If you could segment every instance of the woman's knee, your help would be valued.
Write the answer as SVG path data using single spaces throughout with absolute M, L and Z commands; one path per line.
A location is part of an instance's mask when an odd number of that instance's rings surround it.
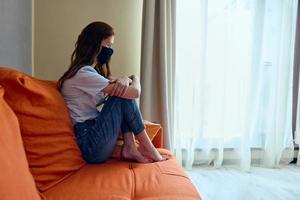
M 127 99 L 119 97 L 113 96 L 110 97 L 111 101 L 115 102 L 119 102 L 122 106 L 123 107 L 125 107 L 125 109 L 130 108 L 137 109 L 138 107 L 135 99 Z

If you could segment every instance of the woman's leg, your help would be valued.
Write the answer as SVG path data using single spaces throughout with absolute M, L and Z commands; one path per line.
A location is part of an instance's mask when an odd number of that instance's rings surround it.
M 121 156 L 123 159 L 134 160 L 141 163 L 147 163 L 152 161 L 148 159 L 147 159 L 139 152 L 137 148 L 135 139 L 134 134 L 133 134 L 128 126 L 125 121 L 123 121 L 121 127 L 123 137 L 124 141 L 121 152 Z
M 99 163 L 103 162 L 109 158 L 113 152 L 116 144 L 119 132 L 120 127 L 124 117 L 123 105 L 125 100 L 115 97 L 110 97 L 106 102 L 102 110 L 95 119 L 86 121 L 82 123 L 76 123 L 74 127 L 76 135 L 78 145 L 81 151 L 83 158 L 89 163 Z
M 136 137 L 140 144 L 138 149 L 142 155 L 143 155 L 149 158 L 154 161 L 158 161 L 165 160 L 160 154 L 154 146 L 151 141 L 146 132 L 145 128 L 141 129 L 132 129 L 132 127 L 139 127 L 143 126 L 144 128 L 144 123 L 140 112 L 138 108 L 135 100 L 131 100 L 126 103 L 131 103 L 134 105 L 132 106 L 125 106 L 126 112 L 127 114 L 134 115 L 136 120 L 135 121 L 129 120 L 130 121 L 126 120 L 131 118 L 124 118 L 125 123 L 122 123 L 122 127 L 121 128 L 123 133 L 127 132 L 131 129 L 134 133 L 135 137 Z M 124 104 L 127 105 L 129 104 Z
M 148 163 L 152 161 L 148 159 L 143 156 L 137 148 L 136 144 L 134 140 L 134 136 L 132 133 L 128 132 L 129 133 L 124 134 L 124 143 L 122 147 L 121 155 L 123 159 L 128 160 L 134 160 L 140 163 Z
M 138 149 L 141 153 L 143 155 L 147 157 L 148 158 L 152 159 L 154 161 L 159 161 L 166 160 L 167 158 L 160 155 L 160 154 L 152 143 L 147 134 L 145 130 L 144 130 L 136 136 L 137 140 L 139 141 L 139 145 Z
M 131 100 L 114 97 L 109 97 L 102 110 L 99 114 L 97 118 L 88 124 L 87 122 L 81 123 L 75 125 L 75 130 L 77 138 L 78 143 L 84 158 L 87 162 L 92 163 L 100 163 L 105 161 L 112 153 L 115 147 L 117 140 L 118 136 L 118 132 L 120 128 L 123 121 L 124 120 L 130 129 L 136 136 L 142 133 L 141 137 L 136 137 L 144 148 L 144 153 L 148 152 L 150 158 L 156 161 L 161 160 L 159 154 L 155 148 L 153 149 L 151 141 L 144 138 L 148 137 L 144 129 L 145 129 L 143 121 L 139 110 L 136 104 L 135 100 Z

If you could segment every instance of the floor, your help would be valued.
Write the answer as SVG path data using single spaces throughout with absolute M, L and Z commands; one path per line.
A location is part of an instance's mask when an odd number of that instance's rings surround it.
M 227 166 L 219 169 L 215 169 L 208 167 L 198 167 L 186 172 L 189 176 L 201 195 L 203 200 L 300 200 L 300 167 L 295 165 L 290 165 L 277 169 L 272 169 L 253 167 L 250 173 L 242 172 L 234 167 Z

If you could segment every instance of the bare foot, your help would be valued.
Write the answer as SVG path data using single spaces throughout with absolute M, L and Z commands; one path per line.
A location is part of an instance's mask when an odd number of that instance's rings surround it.
M 143 155 L 146 157 L 151 159 L 156 162 L 159 161 L 167 160 L 168 159 L 167 157 L 163 157 L 157 150 L 153 145 L 149 150 L 144 147 L 145 146 L 139 145 L 138 147 L 138 151 Z
M 136 147 L 125 145 L 122 146 L 121 154 L 121 158 L 125 160 L 134 161 L 141 163 L 149 163 L 152 161 L 146 158 L 138 151 Z

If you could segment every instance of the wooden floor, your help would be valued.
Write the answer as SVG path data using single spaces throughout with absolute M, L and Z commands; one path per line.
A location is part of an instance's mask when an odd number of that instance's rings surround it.
M 300 200 L 300 167 L 295 165 L 289 165 L 279 168 L 281 169 L 271 169 L 255 167 L 252 168 L 250 173 L 240 171 L 235 167 L 226 166 L 219 169 L 215 169 L 208 167 L 198 167 L 186 172 L 192 180 L 204 200 Z

